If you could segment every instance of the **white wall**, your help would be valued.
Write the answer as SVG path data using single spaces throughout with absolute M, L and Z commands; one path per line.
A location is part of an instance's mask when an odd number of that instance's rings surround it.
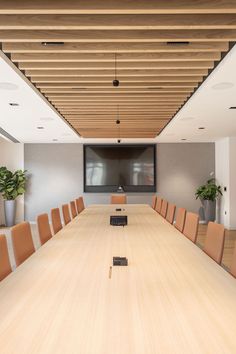
M 217 205 L 217 221 L 224 224 L 228 229 L 230 224 L 229 219 L 230 206 L 229 203 L 229 138 L 225 138 L 220 140 L 215 143 L 215 173 L 216 181 L 222 188 L 223 196 L 218 200 Z M 226 187 L 227 191 L 224 191 L 224 187 Z
M 72 200 L 80 195 L 84 196 L 86 205 L 93 204 L 103 204 L 109 203 L 110 197 L 110 193 L 83 193 L 83 144 L 25 144 L 25 167 L 28 171 L 30 176 L 25 197 L 25 219 L 31 221 L 35 221 L 37 215 L 44 212 L 50 213 L 51 208 L 59 206 Z M 196 188 L 207 180 L 211 171 L 214 171 L 215 157 L 214 143 L 179 143 L 175 144 L 157 144 L 157 190 L 158 194 L 179 206 L 185 207 L 191 211 L 198 212 L 201 204 L 195 197 Z M 151 198 L 153 193 L 128 193 L 128 203 L 151 203 Z
M 236 178 L 235 180 L 236 172 L 236 137 L 227 137 L 216 142 L 215 147 L 215 154 L 216 176 L 216 180 L 221 186 L 223 191 L 223 195 L 218 202 L 218 216 L 217 221 L 224 224 L 227 229 L 236 229 Z M 226 191 L 223 189 L 226 188 Z
M 8 141 L 1 137 L 0 138 L 0 166 L 5 166 L 10 170 L 24 169 L 24 144 L 8 142 Z M 19 196 L 17 199 L 16 222 L 20 222 L 24 220 L 24 196 Z M 0 195 L 0 225 L 5 223 L 3 203 L 3 199 Z

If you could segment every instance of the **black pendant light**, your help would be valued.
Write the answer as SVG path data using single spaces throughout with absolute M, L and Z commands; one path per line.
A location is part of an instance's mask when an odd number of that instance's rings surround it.
M 119 80 L 117 78 L 117 61 L 116 52 L 115 55 L 115 79 L 113 81 L 113 85 L 114 87 L 118 87 L 119 85 Z
M 121 143 L 120 134 L 120 126 L 119 111 L 119 104 L 117 107 L 117 114 L 116 125 L 118 125 L 118 136 L 117 143 Z

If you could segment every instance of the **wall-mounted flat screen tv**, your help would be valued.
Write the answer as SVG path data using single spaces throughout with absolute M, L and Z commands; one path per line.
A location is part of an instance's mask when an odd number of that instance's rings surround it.
M 84 145 L 84 192 L 117 192 L 120 186 L 126 192 L 156 192 L 156 145 Z

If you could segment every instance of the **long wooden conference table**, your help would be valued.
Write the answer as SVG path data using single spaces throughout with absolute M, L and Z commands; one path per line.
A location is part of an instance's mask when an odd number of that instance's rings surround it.
M 41 248 L 0 284 L 0 353 L 5 354 L 146 354 L 192 354 L 217 354 L 236 353 L 236 280 L 148 206 L 144 205 L 125 205 L 122 213 L 115 211 L 116 205 L 98 205 L 89 207 Z M 128 226 L 124 227 L 109 226 L 110 215 L 123 214 L 128 215 Z M 113 256 L 126 256 L 130 264 L 126 267 L 111 267 Z

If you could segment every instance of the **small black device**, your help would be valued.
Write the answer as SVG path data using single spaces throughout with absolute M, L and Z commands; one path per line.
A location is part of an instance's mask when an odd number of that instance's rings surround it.
M 123 209 L 119 208 L 114 209 L 117 211 L 121 211 Z
M 110 225 L 117 226 L 125 226 L 129 223 L 128 222 L 127 216 L 123 215 L 116 215 L 114 216 L 110 216 Z
M 128 266 L 128 259 L 125 257 L 113 257 L 113 266 Z

